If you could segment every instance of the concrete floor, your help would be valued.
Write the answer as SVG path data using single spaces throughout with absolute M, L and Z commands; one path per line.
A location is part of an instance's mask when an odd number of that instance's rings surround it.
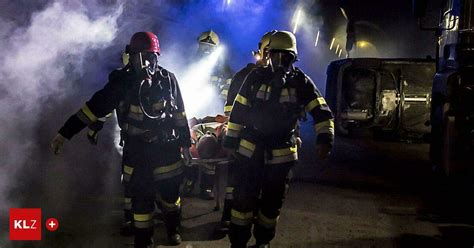
M 430 172 L 430 166 L 427 157 L 428 146 L 424 144 L 362 142 L 339 139 L 329 161 L 317 161 L 312 158 L 311 144 L 306 144 L 301 154 L 301 162 L 294 170 L 294 178 L 282 211 L 276 238 L 272 243 L 272 247 L 440 247 L 474 247 L 474 227 L 466 209 L 472 209 L 470 198 L 448 198 Z M 58 231 L 53 233 L 43 230 L 43 240 L 34 242 L 7 242 L 7 232 L 0 230 L 3 238 L 0 242 L 1 247 L 133 247 L 132 238 L 120 237 L 118 228 L 122 218 L 120 188 L 116 172 L 105 174 L 119 162 L 118 158 L 101 167 L 82 169 L 73 165 L 74 157 L 82 154 L 70 154 L 55 162 L 63 164 L 41 171 L 42 179 L 20 185 L 11 195 L 21 195 L 21 204 L 14 207 L 42 207 L 44 218 L 55 217 L 61 222 Z M 213 212 L 213 201 L 206 201 L 193 197 L 183 199 L 183 244 L 178 247 L 217 247 L 229 247 L 228 238 L 215 236 L 214 231 L 222 212 Z M 166 242 L 162 223 L 157 223 L 155 238 L 157 247 L 165 247 Z M 92 168 L 96 169 L 86 180 L 82 175 Z M 104 163 L 111 158 L 96 158 Z M 6 223 L 7 218 L 2 216 L 1 223 Z M 32 171 L 31 178 L 36 178 Z M 448 205 L 446 200 L 453 200 Z

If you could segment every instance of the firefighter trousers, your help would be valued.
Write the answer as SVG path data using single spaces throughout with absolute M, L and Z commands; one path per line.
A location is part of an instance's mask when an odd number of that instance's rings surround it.
M 221 221 L 223 222 L 230 221 L 231 216 L 231 212 L 233 201 L 233 192 L 235 188 L 236 182 L 236 172 L 238 164 L 233 161 L 228 165 L 227 184 L 225 190 L 225 194 L 224 207 L 222 216 Z
M 128 195 L 131 199 L 131 210 L 133 217 L 133 223 L 135 230 L 135 247 L 145 247 L 152 242 L 153 230 L 153 215 L 155 207 L 155 203 L 161 207 L 168 236 L 179 232 L 180 220 L 180 205 L 181 207 L 179 187 L 182 181 L 182 176 L 184 169 L 184 163 L 181 157 L 180 148 L 175 142 L 157 143 L 146 143 L 145 141 L 129 139 L 124 147 L 123 166 L 123 180 L 126 186 Z
M 296 161 L 287 161 L 282 163 L 272 164 L 267 164 L 264 159 L 264 151 L 257 152 L 250 159 L 243 156 L 239 155 L 237 161 L 239 170 L 234 170 L 235 174 L 236 184 L 233 193 L 233 204 L 231 212 L 231 221 L 229 233 L 229 238 L 233 247 L 245 247 L 251 236 L 252 225 L 254 226 L 253 230 L 253 234 L 258 244 L 268 244 L 275 236 L 275 232 L 280 212 L 288 187 L 288 175 L 290 170 Z

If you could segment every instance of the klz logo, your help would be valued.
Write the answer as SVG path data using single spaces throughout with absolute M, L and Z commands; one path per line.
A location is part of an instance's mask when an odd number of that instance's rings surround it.
M 10 209 L 10 240 L 41 240 L 41 209 L 37 208 L 34 209 L 20 208 Z

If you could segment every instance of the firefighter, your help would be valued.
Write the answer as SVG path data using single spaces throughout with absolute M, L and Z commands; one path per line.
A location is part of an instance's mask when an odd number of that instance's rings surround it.
M 233 73 L 229 65 L 224 60 L 219 59 L 212 72 L 210 79 L 210 84 L 214 87 L 215 92 L 218 97 L 215 102 L 212 102 L 213 106 L 207 106 L 211 113 L 215 114 L 212 110 L 222 111 L 227 95 Z M 199 165 L 201 173 L 200 192 L 201 198 L 208 200 L 214 199 L 213 185 L 215 173 L 215 165 L 203 163 Z M 205 58 L 214 52 L 220 44 L 219 36 L 213 31 L 209 30 L 200 34 L 197 40 L 198 42 L 198 46 L 197 59 Z M 184 190 L 187 195 L 191 193 L 198 178 L 199 169 L 195 167 L 188 170 Z
M 245 247 L 251 236 L 252 224 L 257 247 L 269 247 L 269 243 L 275 237 L 275 230 L 285 195 L 288 173 L 297 160 L 297 151 L 293 136 L 297 121 L 305 111 L 313 116 L 317 135 L 316 146 L 316 153 L 319 158 L 326 158 L 329 154 L 332 147 L 334 132 L 334 125 L 332 112 L 310 78 L 298 68 L 293 65 L 297 58 L 296 37 L 288 31 L 277 31 L 270 38 L 268 49 L 269 66 L 256 68 L 247 77 L 235 99 L 230 117 L 228 130 L 224 140 L 224 146 L 230 149 L 235 154 L 237 167 L 236 174 L 237 180 L 244 183 L 237 184 L 233 193 L 234 200 L 231 212 L 231 220 L 229 236 L 233 248 Z
M 162 206 L 169 243 L 174 246 L 182 242 L 179 229 L 180 223 L 180 202 L 179 189 L 185 164 L 190 162 L 189 148 L 191 144 L 189 131 L 183 102 L 178 84 L 174 74 L 158 65 L 158 60 L 160 53 L 159 41 L 156 35 L 150 32 L 138 32 L 133 35 L 128 46 L 130 61 L 124 68 L 110 72 L 109 81 L 104 88 L 95 93 L 76 114 L 72 115 L 65 123 L 51 143 L 52 148 L 55 154 L 59 153 L 66 139 L 68 140 L 87 126 L 92 126 L 99 120 L 115 109 L 116 111 L 124 143 L 122 171 L 122 179 L 130 191 L 132 211 L 133 215 L 135 247 L 152 247 L 154 201 Z
M 226 116 L 230 115 L 235 98 L 239 91 L 247 76 L 255 69 L 259 67 L 264 67 L 268 66 L 268 57 L 266 48 L 270 40 L 271 35 L 277 31 L 275 29 L 264 34 L 259 42 L 257 51 L 252 52 L 256 60 L 256 63 L 249 63 L 242 69 L 233 76 L 229 89 L 226 101 L 224 108 L 224 112 Z M 231 210 L 232 206 L 233 196 L 233 191 L 236 183 L 235 172 L 237 165 L 231 162 L 228 169 L 228 180 L 227 185 L 225 189 L 225 194 L 224 207 L 220 225 L 218 231 L 222 233 L 227 233 L 230 225 Z M 231 161 L 234 159 L 230 157 Z

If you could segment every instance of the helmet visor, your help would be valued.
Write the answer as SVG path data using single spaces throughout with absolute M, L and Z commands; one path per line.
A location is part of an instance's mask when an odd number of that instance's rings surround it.
M 286 51 L 271 51 L 270 54 L 270 62 L 273 69 L 275 71 L 279 69 L 281 70 L 282 69 L 286 72 L 288 72 L 294 62 L 296 58 L 296 57 L 292 52 Z

